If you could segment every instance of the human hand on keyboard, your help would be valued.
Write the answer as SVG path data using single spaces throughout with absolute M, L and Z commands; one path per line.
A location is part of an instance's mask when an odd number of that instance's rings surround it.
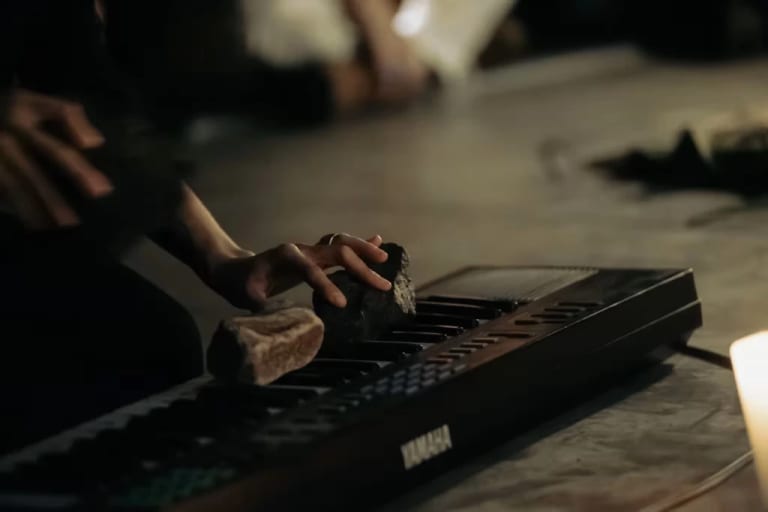
M 209 285 L 236 306 L 253 310 L 261 309 L 268 298 L 294 287 L 304 281 L 322 294 L 331 303 L 339 307 L 346 307 L 346 298 L 327 276 L 325 270 L 341 266 L 370 286 L 385 291 L 390 289 L 391 283 L 369 268 L 366 262 L 383 263 L 389 255 L 379 247 L 383 239 L 378 235 L 366 240 L 343 233 L 325 236 L 315 245 L 287 243 L 261 253 L 230 259 L 217 263 L 212 269 L 207 279 Z

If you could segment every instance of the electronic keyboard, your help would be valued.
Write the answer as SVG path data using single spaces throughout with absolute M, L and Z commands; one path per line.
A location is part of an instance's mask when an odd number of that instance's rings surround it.
M 368 509 L 559 413 L 651 362 L 662 361 L 701 324 L 701 310 L 691 270 L 644 270 L 538 267 L 469 267 L 419 288 L 416 318 L 378 339 L 359 342 L 343 359 L 321 353 L 308 365 L 264 387 L 219 383 L 206 376 L 119 410 L 0 459 L 0 511 L 47 511 L 94 510 L 199 512 Z

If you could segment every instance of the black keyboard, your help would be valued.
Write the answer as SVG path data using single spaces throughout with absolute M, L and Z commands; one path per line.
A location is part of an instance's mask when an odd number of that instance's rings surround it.
M 701 323 L 701 311 L 691 270 L 618 270 L 534 267 L 470 267 L 420 288 L 415 322 L 395 328 L 380 339 L 362 342 L 342 358 L 320 354 L 313 362 L 265 387 L 220 384 L 204 376 L 0 459 L 0 511 L 74 510 L 177 511 L 343 510 L 369 508 L 538 423 L 650 361 L 662 360 Z

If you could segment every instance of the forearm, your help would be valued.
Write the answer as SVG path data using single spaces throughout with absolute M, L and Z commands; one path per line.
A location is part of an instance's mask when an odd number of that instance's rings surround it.
M 198 275 L 205 278 L 213 265 L 228 259 L 249 256 L 254 253 L 242 249 L 223 229 L 192 189 L 184 183 L 182 193 L 182 200 L 175 225 L 151 234 L 150 238 L 163 248 L 193 269 Z

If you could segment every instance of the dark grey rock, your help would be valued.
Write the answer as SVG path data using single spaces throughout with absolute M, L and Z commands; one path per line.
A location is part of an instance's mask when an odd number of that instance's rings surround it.
M 377 337 L 387 332 L 391 327 L 407 322 L 411 316 L 415 314 L 415 293 L 414 286 L 408 273 L 409 257 L 403 246 L 387 242 L 380 247 L 390 255 L 387 261 L 381 264 L 372 264 L 371 268 L 393 283 L 392 288 L 386 292 L 375 289 L 362 283 L 344 269 L 329 276 L 347 298 L 347 307 L 339 308 L 329 303 L 316 292 L 313 297 L 313 303 L 315 311 L 325 324 L 325 333 L 324 350 L 343 353 L 344 347 L 356 342 Z

